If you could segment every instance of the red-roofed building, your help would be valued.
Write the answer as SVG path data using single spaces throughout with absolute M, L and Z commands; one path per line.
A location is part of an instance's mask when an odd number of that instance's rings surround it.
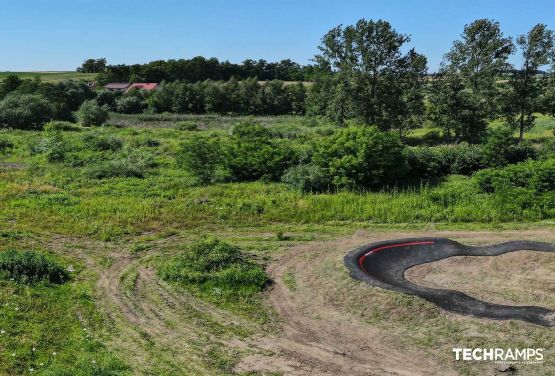
M 126 89 L 126 93 L 127 92 L 133 89 L 151 91 L 156 89 L 158 85 L 158 83 L 133 83 Z

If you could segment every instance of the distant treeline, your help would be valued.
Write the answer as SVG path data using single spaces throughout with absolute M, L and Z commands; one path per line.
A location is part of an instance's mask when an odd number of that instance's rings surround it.
M 200 56 L 190 59 L 168 60 L 155 61 L 145 64 L 121 65 L 107 65 L 106 59 L 88 59 L 77 70 L 81 72 L 98 73 L 98 82 L 102 84 L 110 82 L 149 82 L 176 81 L 195 82 L 207 80 L 228 80 L 233 77 L 239 80 L 256 77 L 260 80 L 306 81 L 312 79 L 317 70 L 316 66 L 308 65 L 302 66 L 288 59 L 277 62 L 268 62 L 262 59 L 256 61 L 249 59 L 237 64 L 226 61 L 221 62 L 216 58 L 206 58 Z
M 380 131 L 395 131 L 402 137 L 412 130 L 428 124 L 441 129 L 441 135 L 447 143 L 482 143 L 491 120 L 499 120 L 512 130 L 518 130 L 522 141 L 526 132 L 534 126 L 537 113 L 555 115 L 555 33 L 543 24 L 534 25 L 527 33 L 514 37 L 506 36 L 497 21 L 481 18 L 465 26 L 460 36 L 446 53 L 437 74 L 429 76 L 426 57 L 410 47 L 410 36 L 396 31 L 388 21 L 360 19 L 355 25 L 334 27 L 322 37 L 314 66 L 301 66 L 289 60 L 272 63 L 250 60 L 237 64 L 199 57 L 188 60 L 157 61 L 141 65 L 107 65 L 105 59 L 88 59 L 79 70 L 85 72 L 98 72 L 98 82 L 160 82 L 159 88 L 151 92 L 131 90 L 124 94 L 105 91 L 83 92 L 83 88 L 70 83 L 49 86 L 30 80 L 23 82 L 14 77 L 5 80 L 0 86 L 0 98 L 6 97 L 0 104 L 0 126 L 12 126 L 31 114 L 39 114 L 47 101 L 55 118 L 70 118 L 72 110 L 92 95 L 98 108 L 125 113 L 151 112 L 202 113 L 262 115 L 305 114 L 327 117 L 341 127 L 353 123 L 376 126 Z M 521 57 L 521 65 L 511 64 L 510 59 L 515 53 Z M 311 80 L 310 85 L 303 85 L 302 80 Z M 23 94 L 36 96 L 18 98 Z M 294 85 L 284 81 L 298 81 Z
M 279 80 L 275 80 L 259 83 L 256 78 L 252 78 L 239 81 L 234 78 L 226 81 L 216 81 L 208 80 L 192 83 L 182 81 L 164 82 L 154 91 L 132 90 L 124 95 L 118 92 L 103 91 L 98 94 L 97 101 L 99 105 L 106 107 L 111 111 L 129 114 L 133 114 L 145 112 L 154 113 L 162 113 L 166 112 L 198 114 L 210 113 L 252 115 L 275 115 L 294 114 L 301 115 L 305 113 L 306 89 L 302 82 L 287 84 Z

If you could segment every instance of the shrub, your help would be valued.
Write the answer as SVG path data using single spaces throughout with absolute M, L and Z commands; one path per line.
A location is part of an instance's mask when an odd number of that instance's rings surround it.
M 123 141 L 121 138 L 111 135 L 106 135 L 101 132 L 91 132 L 83 135 L 83 141 L 86 146 L 90 149 L 100 151 L 116 151 L 120 150 L 123 146 Z
M 68 147 L 61 131 L 55 122 L 50 122 L 44 125 L 43 136 L 41 140 L 39 148 L 49 162 L 56 162 L 64 160 L 66 152 Z
M 8 127 L 18 129 L 39 129 L 48 121 L 54 117 L 54 110 L 51 104 L 45 98 L 40 95 L 28 94 L 21 94 L 16 93 L 6 96 L 0 103 L 0 127 Z
M 115 103 L 116 111 L 120 113 L 129 114 L 135 114 L 142 113 L 145 107 L 144 102 L 139 98 L 135 96 L 123 96 L 123 97 L 116 99 Z
M 550 159 L 543 161 L 529 161 L 500 168 L 491 168 L 478 172 L 474 177 L 480 190 L 487 193 L 494 193 L 492 197 L 496 205 L 504 211 L 513 215 L 516 220 L 524 215 L 535 220 L 552 217 L 555 212 L 555 160 Z
M 509 156 L 511 147 L 516 143 L 516 141 L 513 136 L 513 131 L 507 127 L 501 127 L 489 130 L 486 141 L 483 148 L 487 165 L 492 167 L 505 165 L 509 163 Z
M 476 171 L 487 167 L 481 146 L 464 144 L 433 147 L 420 147 L 410 148 L 407 157 L 409 169 L 409 177 L 412 179 L 436 179 L 444 177 L 450 174 L 469 175 Z
M 516 144 L 511 147 L 507 155 L 507 160 L 509 164 L 513 164 L 523 162 L 529 159 L 537 159 L 539 156 L 539 154 L 535 147 L 528 141 L 523 141 Z
M 312 164 L 302 164 L 289 168 L 282 177 L 282 182 L 289 186 L 290 188 L 298 190 L 302 192 L 321 192 L 327 190 L 330 185 L 329 178 L 319 166 Z
M 122 95 L 120 94 L 122 93 L 108 90 L 101 90 L 97 95 L 96 100 L 99 106 L 104 106 L 111 111 L 115 111 L 116 109 L 116 99 Z
M 69 279 L 69 272 L 51 258 L 41 253 L 32 251 L 7 250 L 9 251 L 0 252 L 0 272 L 8 278 L 12 278 L 18 282 L 29 283 L 34 283 L 42 281 L 47 281 L 51 283 L 63 283 Z
M 412 179 L 436 179 L 448 175 L 451 171 L 451 161 L 446 158 L 446 153 L 442 152 L 447 148 L 418 147 L 414 148 L 410 148 L 407 155 L 407 160 L 409 168 L 409 174 Z
M 543 193 L 555 190 L 555 159 L 549 159 L 544 161 L 529 161 L 512 165 L 502 168 L 491 168 L 478 172 L 475 176 L 478 185 L 483 192 L 491 193 L 496 192 L 505 192 L 513 189 L 520 188 L 530 189 L 536 193 Z
M 81 128 L 77 125 L 68 121 L 56 120 L 54 120 L 49 122 L 50 126 L 57 129 L 61 131 L 79 131 L 83 128 Z
M 192 243 L 185 252 L 161 266 L 159 272 L 162 278 L 168 281 L 178 282 L 189 288 L 193 288 L 204 292 L 213 293 L 217 292 L 223 297 L 232 297 L 237 296 L 248 297 L 262 290 L 269 280 L 265 272 L 261 267 L 247 259 L 240 248 L 210 237 Z
M 14 148 L 16 146 L 11 141 L 5 138 L 0 138 L 0 152 L 5 152 Z
M 161 145 L 161 143 L 157 140 L 152 138 L 146 137 L 139 137 L 141 138 L 134 139 L 132 142 L 133 145 L 138 147 L 142 146 L 151 147 L 157 147 Z
M 315 163 L 324 169 L 330 176 L 334 185 L 339 188 L 347 188 L 362 187 L 375 188 L 394 183 L 401 177 L 405 170 L 406 164 L 405 148 L 397 135 L 390 132 L 381 132 L 376 127 L 360 126 L 351 126 L 337 131 L 332 135 L 323 139 L 318 143 L 314 157 Z
M 108 120 L 109 116 L 107 109 L 98 105 L 98 103 L 94 100 L 89 100 L 84 102 L 80 107 L 78 113 L 78 118 L 80 122 L 83 126 L 91 126 L 96 125 L 98 126 L 104 124 Z
M 189 131 L 195 131 L 199 129 L 198 126 L 197 122 L 191 121 L 182 121 L 176 123 L 176 127 L 178 130 Z
M 103 179 L 119 177 L 130 178 L 143 178 L 149 168 L 155 166 L 151 156 L 146 153 L 135 151 L 129 151 L 118 156 L 114 159 L 91 165 L 87 171 L 87 175 L 92 178 Z
M 231 173 L 233 179 L 237 181 L 251 181 L 259 179 L 278 181 L 286 169 L 294 164 L 296 157 L 295 153 L 288 140 L 272 140 L 270 132 L 266 128 L 259 124 L 247 122 L 236 125 L 228 143 L 224 144 L 226 151 L 225 165 Z
M 185 168 L 202 184 L 214 183 L 216 180 L 218 168 L 221 167 L 222 157 L 222 150 L 219 139 L 209 138 L 201 136 L 196 136 L 187 139 L 182 142 L 180 146 L 180 150 L 177 159 L 178 163 Z
M 447 149 L 447 153 L 452 154 L 448 157 L 452 164 L 450 172 L 452 174 L 469 175 L 488 166 L 484 156 L 482 148 L 477 145 L 472 145 L 463 143 Z
M 533 159 L 537 158 L 538 153 L 529 142 L 518 142 L 513 136 L 513 132 L 510 128 L 501 127 L 499 128 L 490 130 L 486 142 L 483 146 L 485 162 L 490 167 L 497 167 L 522 162 L 528 159 Z

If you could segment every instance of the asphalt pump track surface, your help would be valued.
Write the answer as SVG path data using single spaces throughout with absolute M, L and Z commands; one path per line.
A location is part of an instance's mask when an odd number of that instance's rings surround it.
M 351 251 L 344 257 L 344 261 L 353 278 L 366 282 L 374 286 L 418 296 L 450 312 L 484 318 L 504 320 L 509 319 L 517 319 L 544 326 L 555 326 L 555 312 L 543 307 L 531 306 L 515 306 L 495 304 L 482 301 L 455 290 L 429 288 L 408 281 L 404 276 L 404 272 L 411 267 L 444 259 L 455 256 L 495 256 L 521 250 L 528 250 L 555 253 L 555 244 L 531 241 L 512 241 L 495 245 L 479 247 L 467 246 L 446 238 L 427 237 L 391 240 L 368 244 Z

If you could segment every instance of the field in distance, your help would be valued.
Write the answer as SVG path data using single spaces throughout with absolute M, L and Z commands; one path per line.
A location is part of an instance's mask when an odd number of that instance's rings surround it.
M 67 79 L 80 80 L 85 80 L 87 81 L 94 80 L 97 74 L 95 73 L 81 73 L 73 71 L 46 71 L 24 72 L 0 72 L 0 81 L 3 81 L 7 76 L 12 75 L 16 75 L 22 79 L 33 79 L 38 76 L 43 82 L 51 82 L 62 81 Z

